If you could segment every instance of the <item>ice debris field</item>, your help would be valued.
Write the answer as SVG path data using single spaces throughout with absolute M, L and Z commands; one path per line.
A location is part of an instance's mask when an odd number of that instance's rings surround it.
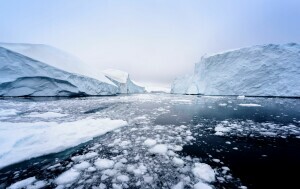
M 101 189 L 110 188 L 118 189 L 125 188 L 170 188 L 174 189 L 193 188 L 198 189 L 229 188 L 247 188 L 247 186 L 223 159 L 222 153 L 217 154 L 207 153 L 196 156 L 187 152 L 186 146 L 200 145 L 205 146 L 213 145 L 205 141 L 205 137 L 214 137 L 224 140 L 223 145 L 235 151 L 241 151 L 241 147 L 235 144 L 233 137 L 268 138 L 275 138 L 300 140 L 299 115 L 299 108 L 293 109 L 300 104 L 296 99 L 266 99 L 226 97 L 194 96 L 183 96 L 155 94 L 143 94 L 138 95 L 107 97 L 94 97 L 63 99 L 2 99 L 0 103 L 0 187 L 13 189 L 20 188 L 97 188 Z M 229 112 L 235 116 L 228 116 L 225 112 Z M 282 111 L 275 110 L 279 105 Z

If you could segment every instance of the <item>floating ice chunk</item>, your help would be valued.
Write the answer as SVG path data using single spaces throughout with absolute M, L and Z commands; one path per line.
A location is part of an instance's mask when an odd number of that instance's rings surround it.
M 64 117 L 68 115 L 66 114 L 65 114 L 54 112 L 46 112 L 42 113 L 38 112 L 33 112 L 28 115 L 27 116 L 27 117 L 31 117 L 44 118 L 49 118 Z
M 164 155 L 166 154 L 168 149 L 167 146 L 168 145 L 162 144 L 158 144 L 153 147 L 149 149 L 150 154 L 151 153 Z
M 112 188 L 115 189 L 123 189 L 122 185 L 114 184 L 112 184 Z
M 221 124 L 218 124 L 215 128 L 215 131 L 218 132 L 228 132 L 232 129 L 231 128 L 227 127 L 225 127 Z
M 118 145 L 121 146 L 123 148 L 125 148 L 132 143 L 129 141 L 123 141 Z
M 237 99 L 245 99 L 245 96 L 244 95 L 241 95 L 237 96 Z
M 74 169 L 79 170 L 83 170 L 88 168 L 92 165 L 91 164 L 85 161 L 81 162 L 80 164 L 76 164 L 74 167 Z
M 145 167 L 142 163 L 138 168 L 133 170 L 133 173 L 138 176 L 141 175 L 145 174 L 147 171 L 147 167 Z M 128 171 L 128 168 L 127 169 Z
M 194 189 L 211 189 L 213 188 L 209 185 L 202 182 L 198 182 L 198 183 L 194 185 Z
M 61 185 L 70 184 L 74 182 L 79 178 L 80 174 L 79 172 L 74 169 L 71 169 L 67 171 L 58 176 L 55 180 L 55 182 L 57 185 Z
M 119 175 L 118 177 L 117 175 L 117 180 L 120 182 L 128 182 L 130 180 L 128 176 L 126 175 Z
M 153 179 L 153 177 L 148 175 L 144 175 L 146 176 L 143 176 L 144 182 L 148 183 L 152 183 Z
M 175 157 L 172 159 L 172 160 L 175 165 L 178 166 L 183 166 L 184 165 L 184 161 L 182 159 Z
M 38 189 L 42 188 L 46 186 L 47 182 L 43 181 L 38 181 L 33 184 L 26 187 L 28 188 L 25 189 Z
M 181 180 L 180 182 L 173 186 L 172 187 L 171 189 L 184 189 L 184 184 Z
M 94 152 L 90 152 L 84 155 L 84 160 L 93 158 L 99 155 L 97 154 L 99 153 Z
M 174 147 L 173 145 L 173 150 L 176 151 L 182 151 L 183 147 L 182 149 L 182 146 L 176 145 Z
M 225 166 L 223 166 L 222 169 L 228 171 L 230 170 L 230 168 Z
M 258 104 L 254 104 L 251 103 L 247 104 L 238 104 L 239 106 L 246 107 L 260 107 L 262 106 Z
M 106 189 L 107 188 L 105 184 L 101 183 L 100 182 L 99 189 Z
M 106 159 L 102 159 L 98 158 L 95 162 L 96 163 L 94 163 L 97 168 L 101 170 L 112 168 L 114 165 L 114 161 L 112 160 Z
M 30 185 L 37 180 L 36 179 L 35 177 L 31 177 L 26 179 L 25 179 L 17 182 L 8 187 L 8 189 L 20 189 L 25 188 Z
M 86 170 L 89 172 L 93 172 L 96 171 L 96 168 L 94 167 L 90 167 Z
M 215 181 L 215 173 L 213 169 L 207 164 L 203 163 L 195 163 L 195 166 L 192 170 L 192 171 L 195 176 L 196 177 L 206 182 L 211 182 Z
M 150 146 L 149 147 L 153 146 L 157 143 L 156 140 L 150 139 L 151 138 L 147 139 L 144 141 L 144 145 L 146 146 Z
M 219 163 L 220 163 L 220 160 L 218 159 L 212 159 L 214 162 Z
M 89 117 L 84 119 L 68 122 L 59 123 L 55 122 L 20 122 L 16 123 L 8 122 L 0 122 L 0 136 L 1 140 L 0 145 L 0 168 L 4 167 L 8 165 L 39 156 L 62 151 L 69 148 L 93 139 L 94 137 L 102 135 L 108 132 L 121 127 L 127 125 L 127 122 L 122 120 L 100 119 L 96 119 Z
M 32 185 L 29 186 L 25 189 L 37 189 L 44 188 L 47 184 L 47 182 L 43 181 L 38 181 L 36 182 Z
M 114 169 L 122 169 L 125 165 L 121 162 L 117 162 L 114 166 Z
M 219 124 L 214 128 L 216 129 L 214 129 L 216 133 L 215 134 L 215 135 L 219 135 L 220 136 L 224 135 L 225 132 L 227 132 L 231 131 L 231 128 L 229 127 L 225 127 L 221 124 Z
M 102 176 L 106 175 L 107 176 L 115 176 L 113 175 L 117 174 L 118 171 L 114 169 L 107 169 L 101 172 L 104 174 Z
M 225 103 L 220 103 L 219 106 L 227 106 L 227 104 Z
M 277 134 L 273 132 L 265 131 L 267 132 L 260 132 L 261 135 L 272 137 L 277 136 Z

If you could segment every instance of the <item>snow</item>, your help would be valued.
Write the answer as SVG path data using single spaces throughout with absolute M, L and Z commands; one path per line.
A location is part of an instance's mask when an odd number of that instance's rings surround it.
M 99 80 L 81 75 L 72 73 L 56 68 L 44 63 L 22 55 L 4 48 L 0 46 L 0 73 L 1 77 L 0 86 L 0 96 L 61 96 L 84 95 L 115 95 L 118 91 L 118 87 L 107 79 Z
M 168 149 L 167 145 L 163 144 L 158 144 L 153 147 L 149 149 L 149 153 L 150 152 L 154 154 L 166 155 L 164 154 L 166 154 Z
M 26 179 L 25 179 L 17 182 L 8 187 L 8 189 L 20 189 L 25 188 L 30 185 L 36 181 L 36 178 L 35 177 L 31 177 Z
M 192 170 L 193 173 L 195 177 L 199 178 L 200 179 L 205 182 L 214 182 L 215 180 L 215 173 L 213 169 L 207 164 L 203 163 L 195 163 L 195 165 L 193 169 Z
M 112 120 L 107 118 L 103 119 L 88 118 L 90 117 L 81 120 L 61 123 L 53 122 L 20 122 L 16 123 L 10 122 L 0 122 L 0 168 L 28 159 L 51 153 L 55 153 L 88 141 L 97 136 L 102 135 L 108 132 L 121 127 L 127 125 L 127 122 L 122 120 Z
M 80 175 L 80 171 L 79 173 L 78 171 L 74 169 L 71 169 L 67 171 L 58 176 L 55 180 L 55 183 L 59 185 L 69 184 L 72 183 L 78 179 Z
M 128 73 L 120 70 L 112 69 L 106 69 L 108 70 L 103 70 L 102 73 L 110 80 L 116 85 L 117 85 L 119 89 L 119 93 L 143 93 L 145 92 L 145 88 L 138 85 L 138 84 L 131 80 Z
M 177 78 L 172 84 L 171 93 L 180 94 L 194 94 L 217 95 L 241 95 L 238 99 L 243 99 L 244 95 L 249 96 L 283 96 L 300 97 L 300 57 L 299 55 L 300 45 L 293 43 L 288 44 L 278 45 L 271 44 L 267 45 L 259 45 L 235 50 L 221 53 L 209 56 L 203 56 L 200 62 L 196 64 L 194 74 L 189 75 Z
M 144 141 L 144 145 L 149 147 L 153 146 L 157 143 L 156 140 L 155 140 L 148 138 L 150 139 L 147 139 Z
M 95 165 L 98 169 L 102 170 L 112 168 L 114 166 L 114 162 L 113 160 L 105 159 L 98 158 L 95 162 Z
M 246 107 L 261 107 L 261 105 L 257 104 L 238 104 L 239 106 Z

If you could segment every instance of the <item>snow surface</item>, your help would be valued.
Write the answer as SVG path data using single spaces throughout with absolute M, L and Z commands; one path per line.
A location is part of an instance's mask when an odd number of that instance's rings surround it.
M 102 135 L 110 131 L 121 127 L 127 125 L 126 121 L 119 120 L 103 119 L 86 118 L 81 120 L 76 121 L 59 123 L 55 122 L 20 122 L 16 123 L 10 122 L 0 122 L 0 168 L 28 159 L 51 153 L 55 153 L 88 141 L 97 136 Z
M 221 53 L 210 56 L 203 56 L 200 62 L 196 64 L 194 74 L 178 78 L 172 83 L 171 93 L 180 94 L 194 94 L 217 95 L 235 95 L 258 96 L 300 96 L 300 58 L 299 53 L 300 49 L 300 45 L 293 43 L 281 45 L 268 44 L 270 45 L 259 45 Z
M 69 73 L 33 59 L 12 51 L 6 49 L 0 46 L 0 73 L 1 77 L 0 86 L 0 96 L 61 96 L 84 95 L 115 95 L 118 91 L 118 87 L 114 84 L 105 80 L 101 81 L 81 75 Z
M 119 87 L 119 93 L 143 93 L 145 92 L 145 88 L 138 85 L 138 84 L 131 80 L 128 73 L 120 70 L 112 69 L 106 69 L 108 70 L 103 70 L 102 73 L 116 85 Z

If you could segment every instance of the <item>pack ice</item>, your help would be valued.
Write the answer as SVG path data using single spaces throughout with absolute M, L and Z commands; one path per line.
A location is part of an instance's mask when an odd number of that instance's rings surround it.
M 300 44 L 290 43 L 289 44 L 277 45 L 273 44 L 265 45 L 259 45 L 225 52 L 208 56 L 207 55 L 202 57 L 200 62 L 196 64 L 194 74 L 177 78 L 173 83 L 171 89 L 171 93 L 182 94 L 194 94 L 217 95 L 237 95 L 260 96 L 292 96 L 290 97 L 300 96 Z
M 145 88 L 140 86 L 130 79 L 129 74 L 123 71 L 114 69 L 106 69 L 108 70 L 103 70 L 102 73 L 115 84 L 119 87 L 119 93 L 143 93 L 145 92 Z

